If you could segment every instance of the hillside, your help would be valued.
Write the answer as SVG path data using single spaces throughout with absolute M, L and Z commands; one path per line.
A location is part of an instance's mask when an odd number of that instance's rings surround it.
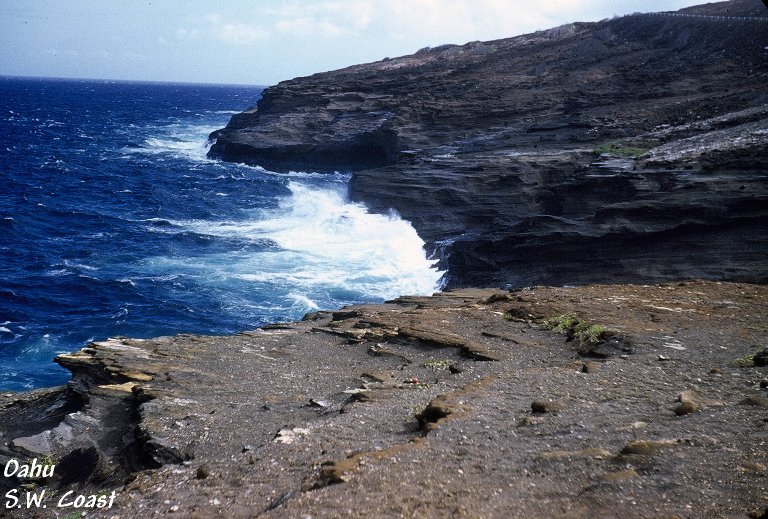
M 732 0 L 669 13 L 638 14 L 594 23 L 577 23 L 514 38 L 424 49 L 412 55 L 286 81 L 267 89 L 254 109 L 233 117 L 227 128 L 214 133 L 210 155 L 279 170 L 352 171 L 351 196 L 382 212 L 393 208 L 410 220 L 447 269 L 449 286 L 522 285 L 537 283 L 561 283 L 649 281 L 690 277 L 765 282 L 768 278 L 766 226 L 768 222 L 768 185 L 764 166 L 768 145 L 768 10 L 757 0 Z

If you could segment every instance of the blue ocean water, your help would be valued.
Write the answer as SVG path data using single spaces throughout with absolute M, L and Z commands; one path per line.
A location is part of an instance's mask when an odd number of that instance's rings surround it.
M 0 369 L 0 389 L 20 390 L 64 383 L 69 374 L 51 361 L 54 356 L 112 336 L 149 337 L 180 333 L 231 334 L 270 322 L 296 319 L 313 309 L 384 300 L 405 293 L 429 293 L 436 289 L 441 275 L 424 255 L 423 244 L 410 224 L 393 215 L 372 215 L 361 205 L 347 202 L 347 174 L 276 173 L 259 168 L 206 159 L 208 133 L 225 125 L 231 115 L 253 105 L 261 92 L 259 87 L 8 78 L 0 78 Z

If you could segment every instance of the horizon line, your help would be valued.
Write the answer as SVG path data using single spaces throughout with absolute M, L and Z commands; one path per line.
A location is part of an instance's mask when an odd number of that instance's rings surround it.
M 189 85 L 212 86 L 237 86 L 244 87 L 265 88 L 271 85 L 265 84 L 237 83 L 222 83 L 195 81 L 154 80 L 136 79 L 123 79 L 105 78 L 54 76 L 46 76 L 7 74 L 0 74 L 1 79 L 45 80 L 66 81 L 95 82 L 122 83 L 143 83 L 173 85 Z

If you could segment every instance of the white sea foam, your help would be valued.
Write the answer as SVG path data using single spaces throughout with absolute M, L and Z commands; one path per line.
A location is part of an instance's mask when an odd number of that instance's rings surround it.
M 320 308 L 317 303 L 316 303 L 304 295 L 291 292 L 288 294 L 288 298 L 294 300 L 304 311 L 309 310 L 319 310 Z
M 194 161 L 211 161 L 207 158 L 208 144 L 207 140 L 210 133 L 220 127 L 220 125 L 186 123 L 184 124 L 175 124 L 149 128 L 153 136 L 145 138 L 140 146 L 126 148 L 122 151 L 132 154 L 140 154 L 158 156 L 167 155 L 174 158 L 182 158 Z
M 296 181 L 289 181 L 290 195 L 281 200 L 278 209 L 255 211 L 243 220 L 227 222 L 196 221 L 174 221 L 174 232 L 181 230 L 202 234 L 276 245 L 262 250 L 211 254 L 202 258 L 165 257 L 151 259 L 153 273 L 175 272 L 190 276 L 202 283 L 228 292 L 226 287 L 236 285 L 246 291 L 252 291 L 255 299 L 279 298 L 286 305 L 306 311 L 353 300 L 390 298 L 406 294 L 429 294 L 438 289 L 442 273 L 426 258 L 423 243 L 410 223 L 394 215 L 387 216 L 369 213 L 363 205 L 348 202 L 343 193 L 346 184 L 331 181 L 319 187 Z
M 207 148 L 205 142 L 199 139 L 191 140 L 185 140 L 183 136 L 173 136 L 169 138 L 149 138 L 145 140 L 142 147 L 130 149 L 131 152 L 157 155 L 168 154 L 177 158 L 185 158 L 197 161 L 200 160 L 206 160 Z

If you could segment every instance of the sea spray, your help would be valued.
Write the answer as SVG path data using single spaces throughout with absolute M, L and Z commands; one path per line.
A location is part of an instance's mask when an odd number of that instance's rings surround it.
M 198 258 L 193 263 L 177 259 L 173 268 L 178 271 L 193 272 L 207 283 L 220 283 L 235 277 L 250 285 L 249 289 L 271 293 L 270 299 L 277 297 L 305 301 L 306 309 L 331 308 L 359 301 L 382 300 L 404 294 L 429 294 L 438 289 L 442 273 L 425 257 L 424 245 L 411 224 L 394 215 L 370 214 L 363 205 L 348 202 L 341 190 L 345 187 L 331 183 L 322 187 L 291 180 L 288 184 L 290 195 L 282 198 L 276 209 L 252 211 L 244 220 L 225 222 L 197 221 L 173 222 L 177 233 L 191 232 L 199 235 L 263 245 L 251 251 Z M 171 259 L 164 260 L 167 269 Z

